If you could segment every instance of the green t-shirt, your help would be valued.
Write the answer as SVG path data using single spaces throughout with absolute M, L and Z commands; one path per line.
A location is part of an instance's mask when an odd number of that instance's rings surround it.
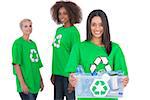
M 83 42 L 78 44 L 74 46 L 72 52 L 71 52 L 67 67 L 65 70 L 67 71 L 65 72 L 75 72 L 78 65 L 82 65 L 84 70 L 86 73 L 90 73 L 91 72 L 90 67 L 94 64 L 96 59 L 100 57 L 106 58 L 108 62 L 107 61 L 107 65 L 110 65 L 113 70 L 122 70 L 124 74 L 124 75 L 128 75 L 128 73 L 126 65 L 125 58 L 121 49 L 119 45 L 113 42 L 112 43 L 112 48 L 111 52 L 109 56 L 108 55 L 106 52 L 106 50 L 104 46 L 98 46 L 93 43 L 90 41 L 85 41 Z M 96 70 L 98 71 L 101 71 L 105 69 L 106 64 L 100 63 L 96 66 Z M 87 100 L 117 100 L 117 97 L 116 99 L 106 98 L 96 98 L 98 99 L 93 98 L 93 99 L 85 99 Z M 86 100 L 84 99 L 86 98 L 82 99 L 80 97 L 80 100 Z M 105 61 L 106 63 L 106 60 Z
M 33 40 L 27 41 L 22 37 L 21 37 L 16 40 L 15 41 L 12 47 L 12 61 L 13 65 L 15 64 L 19 64 L 22 72 L 23 78 L 26 84 L 29 89 L 29 92 L 32 93 L 38 93 L 38 92 L 40 88 L 40 72 L 39 68 L 41 68 L 43 66 L 39 56 L 37 48 L 35 42 L 31 41 Z M 16 72 L 15 68 L 13 66 L 13 72 L 15 76 L 16 74 L 16 78 L 17 90 L 18 92 L 22 92 L 22 89 L 18 78 Z
M 75 26 L 71 26 L 66 28 L 62 26 L 63 27 L 59 27 L 56 32 L 55 39 L 53 45 L 53 51 L 52 66 L 52 74 L 57 75 L 68 77 L 69 75 L 69 74 L 65 72 L 66 65 L 67 65 L 71 50 L 72 50 L 73 45 L 79 42 L 80 42 L 80 36 L 79 32 Z

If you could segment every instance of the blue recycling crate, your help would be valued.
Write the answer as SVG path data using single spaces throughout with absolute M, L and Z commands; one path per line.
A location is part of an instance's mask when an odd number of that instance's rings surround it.
M 122 80 L 124 77 L 125 76 L 117 75 L 113 74 L 111 75 L 107 73 L 99 74 L 95 76 L 93 76 L 89 73 L 84 73 L 80 74 L 76 73 L 75 76 L 76 78 L 77 76 L 77 81 L 78 81 L 76 86 L 75 89 L 75 94 L 77 98 L 111 98 L 122 97 L 123 95 L 123 87 Z M 112 73 L 114 73 L 113 71 Z

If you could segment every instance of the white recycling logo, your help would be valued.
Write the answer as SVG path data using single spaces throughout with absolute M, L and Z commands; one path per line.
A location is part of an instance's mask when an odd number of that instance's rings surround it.
M 62 34 L 59 34 L 59 36 L 58 34 L 54 40 L 54 44 L 53 42 L 54 46 L 54 47 L 59 48 L 60 46 L 60 41 L 62 37 Z
M 30 58 L 32 62 L 38 62 L 39 61 L 39 57 L 37 51 L 35 49 L 31 49 L 30 52 Z
M 94 62 L 95 63 L 91 65 L 90 68 L 91 73 L 93 73 L 96 69 L 96 68 L 102 61 L 102 64 L 105 64 L 105 70 L 108 72 L 112 71 L 112 69 L 110 65 L 108 63 L 108 59 L 105 57 L 97 57 Z
M 105 97 L 109 91 L 110 89 L 109 85 L 108 84 L 105 80 L 101 79 L 95 79 L 92 84 L 91 83 L 90 89 L 93 95 L 93 96 L 98 97 Z
M 107 82 L 109 81 L 110 77 L 107 73 L 105 74 L 103 74 L 101 78 L 102 79 L 95 79 L 92 84 L 91 83 L 90 89 L 92 93 L 95 97 L 105 97 L 109 91 L 110 89 L 110 88 Z M 96 67 L 101 63 L 105 65 L 105 70 L 108 72 L 112 71 L 112 69 L 110 65 L 108 63 L 108 59 L 105 57 L 97 57 L 94 62 L 90 67 L 91 74 L 92 72 L 93 74 L 96 70 Z

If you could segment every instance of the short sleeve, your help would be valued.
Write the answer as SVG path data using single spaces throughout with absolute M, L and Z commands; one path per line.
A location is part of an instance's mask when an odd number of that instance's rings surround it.
M 79 64 L 80 58 L 79 45 L 80 44 L 78 44 L 74 45 L 74 47 L 72 49 L 68 62 L 67 66 L 65 70 L 66 72 L 70 73 L 71 72 L 75 72 L 77 67 Z
M 22 51 L 21 44 L 20 44 L 16 42 L 15 42 L 12 47 L 12 64 L 16 64 L 21 65 L 21 58 L 22 52 L 21 54 Z
M 80 35 L 79 31 L 75 28 L 75 29 L 72 34 L 72 38 L 71 43 L 72 47 L 77 43 L 81 42 L 80 41 Z
M 13 65 L 17 64 L 21 66 L 22 62 L 22 51 L 21 44 L 20 44 L 16 42 L 15 41 L 12 47 L 12 63 Z M 13 74 L 16 75 L 16 72 L 13 66 Z
M 127 67 L 124 54 L 123 53 L 119 45 L 117 45 L 116 50 L 114 62 L 114 70 L 119 70 L 123 71 L 124 75 L 128 75 Z

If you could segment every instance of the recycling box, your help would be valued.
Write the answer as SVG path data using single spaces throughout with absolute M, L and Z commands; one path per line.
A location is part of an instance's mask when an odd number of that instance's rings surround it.
M 75 88 L 75 94 L 77 98 L 109 98 L 122 97 L 123 95 L 123 87 L 122 80 L 124 76 L 113 75 L 111 76 L 106 73 L 102 75 L 93 76 L 90 74 L 84 73 L 86 74 L 75 74 L 75 77 L 77 77 L 77 84 Z

